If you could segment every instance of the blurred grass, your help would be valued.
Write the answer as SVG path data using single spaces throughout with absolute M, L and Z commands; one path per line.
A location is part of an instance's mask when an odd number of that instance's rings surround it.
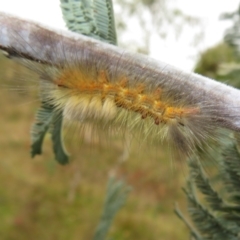
M 132 239 L 145 240 L 176 240 L 187 239 L 188 231 L 180 220 L 173 213 L 174 203 L 178 202 L 181 207 L 185 207 L 185 197 L 181 190 L 184 185 L 186 176 L 186 164 L 171 160 L 164 151 L 167 147 L 152 143 L 151 147 L 140 144 L 135 140 L 133 140 L 128 160 L 120 164 L 118 160 L 123 150 L 122 142 L 113 140 L 90 143 L 78 134 L 77 129 L 67 129 L 66 144 L 71 156 L 71 163 L 64 167 L 57 164 L 54 160 L 51 143 L 49 136 L 45 139 L 43 151 L 43 155 L 30 159 L 30 129 L 36 110 L 40 104 L 38 100 L 36 84 L 27 83 L 19 78 L 25 70 L 20 65 L 0 55 L 0 107 L 1 111 L 0 126 L 0 239 L 15 240 L 36 239 L 62 240 L 69 239 L 91 239 L 100 217 L 109 174 L 113 173 L 124 178 L 133 188 L 126 205 L 118 214 L 111 229 L 109 237 L 116 240 L 128 240 Z M 23 87 L 26 91 L 13 90 L 18 86 Z

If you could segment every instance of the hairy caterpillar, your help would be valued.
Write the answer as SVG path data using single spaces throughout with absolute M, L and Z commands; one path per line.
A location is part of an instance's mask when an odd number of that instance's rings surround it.
M 89 121 L 102 124 L 106 129 L 112 126 L 138 131 L 147 139 L 169 139 L 183 155 L 189 155 L 195 151 L 196 147 L 203 147 L 207 139 L 216 139 L 218 135 L 218 129 L 222 127 L 239 131 L 239 115 L 235 111 L 239 106 L 239 92 L 234 89 L 213 81 L 196 75 L 183 73 L 166 65 L 161 65 L 148 58 L 128 54 L 112 46 L 72 34 L 73 38 L 66 38 L 36 25 L 30 25 L 34 29 L 29 32 L 29 26 L 23 25 L 22 30 L 17 33 L 18 41 L 8 37 L 15 35 L 20 22 L 11 18 L 11 29 L 8 28 L 10 23 L 3 25 L 9 19 L 3 15 L 2 20 L 2 38 L 0 38 L 0 48 L 9 52 L 10 56 L 22 57 L 41 63 L 38 67 L 27 62 L 27 66 L 38 74 L 41 80 L 41 91 L 48 102 L 63 111 L 64 117 L 70 120 L 82 122 Z M 214 92 L 213 88 L 217 88 L 218 92 Z
M 176 99 L 163 89 L 154 86 L 150 87 L 145 81 L 144 77 L 140 80 L 136 78 L 136 82 L 129 82 L 129 76 L 124 76 L 118 75 L 117 71 L 111 74 L 108 70 L 109 66 L 102 66 L 90 65 L 80 60 L 75 63 L 63 65 L 63 68 L 48 72 L 48 75 L 44 77 L 45 83 L 42 91 L 47 90 L 45 98 L 55 106 L 63 111 L 64 117 L 68 119 L 83 122 L 85 121 L 100 122 L 107 128 L 115 125 L 130 130 L 139 130 L 143 133 L 143 137 L 161 139 L 167 138 L 171 139 L 178 148 L 184 153 L 190 153 L 194 146 L 194 141 L 187 137 L 194 129 L 192 124 L 198 124 L 203 114 L 202 110 L 196 105 L 192 106 L 183 103 L 182 99 Z M 197 138 L 206 137 L 208 129 L 202 127 L 201 132 Z M 94 59 L 87 59 L 92 62 Z

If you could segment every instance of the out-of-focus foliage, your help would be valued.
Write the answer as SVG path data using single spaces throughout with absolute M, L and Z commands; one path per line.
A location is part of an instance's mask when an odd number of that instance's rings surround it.
M 226 31 L 224 39 L 229 45 L 233 46 L 235 50 L 239 51 L 240 49 L 240 4 L 238 8 L 236 11 L 235 11 L 231 13 L 225 13 L 221 15 L 221 19 L 226 20 L 230 20 L 232 23 L 232 27 L 231 27 Z
M 194 70 L 195 72 L 209 77 L 214 79 L 221 80 L 235 80 L 234 76 L 231 76 L 233 77 L 229 79 L 229 74 L 231 71 L 234 65 L 237 66 L 240 62 L 238 57 L 234 49 L 226 43 L 221 43 L 217 45 L 208 49 L 201 54 L 199 59 Z
M 105 240 L 110 227 L 112 223 L 114 217 L 121 207 L 125 204 L 128 194 L 131 189 L 124 181 L 118 180 L 110 176 L 109 180 L 106 196 L 105 202 L 101 219 L 95 233 L 93 240 Z
M 239 192 L 240 188 L 240 154 L 238 148 L 238 140 L 227 144 L 222 150 L 222 154 L 219 159 L 215 159 L 218 164 L 218 170 L 216 174 L 217 178 L 209 175 L 203 169 L 198 159 L 194 158 L 189 160 L 190 176 L 186 189 L 184 189 L 188 202 L 188 211 L 195 228 L 184 218 L 178 208 L 176 208 L 176 213 L 187 225 L 194 240 L 205 240 L 209 239 L 216 240 L 239 240 L 240 224 L 240 196 Z
M 240 4 L 238 9 L 231 13 L 225 13 L 221 15 L 221 20 L 227 20 L 232 21 L 232 25 L 225 33 L 224 39 L 224 43 L 221 43 L 213 47 L 208 49 L 201 54 L 198 62 L 197 63 L 194 71 L 197 73 L 225 82 L 234 86 L 240 89 L 240 57 L 239 53 L 240 47 Z
M 236 57 L 234 53 L 234 49 L 225 43 L 221 43 L 204 51 L 200 56 L 200 60 L 197 63 L 195 68 L 195 72 L 209 77 L 216 78 L 217 75 L 221 64 L 226 63 L 230 63 L 236 61 Z
M 151 38 L 152 35 L 159 35 L 157 36 L 163 39 L 166 39 L 168 35 L 173 34 L 176 39 L 179 38 L 182 32 L 186 27 L 191 26 L 195 27 L 190 29 L 192 29 L 192 36 L 191 44 L 196 45 L 201 42 L 201 40 L 204 34 L 201 24 L 200 20 L 196 17 L 185 14 L 180 9 L 175 7 L 174 1 L 170 0 L 114 0 L 114 5 L 116 21 L 116 28 L 118 33 L 120 45 L 127 48 L 131 47 L 135 50 L 142 53 L 147 54 L 149 53 Z M 127 42 L 125 42 L 125 34 L 127 33 L 131 36 L 131 27 L 134 28 L 134 33 L 137 32 L 137 39 L 135 34 L 133 39 L 127 39 Z
M 201 54 L 199 59 L 194 70 L 195 72 L 200 74 L 226 83 L 238 88 L 240 88 L 240 59 L 234 48 L 226 43 L 221 43 L 208 49 Z

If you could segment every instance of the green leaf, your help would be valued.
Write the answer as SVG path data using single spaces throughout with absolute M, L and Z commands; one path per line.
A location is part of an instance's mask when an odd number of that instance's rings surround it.
M 175 208 L 174 211 L 179 218 L 183 221 L 189 230 L 193 239 L 196 240 L 204 240 L 199 234 L 193 227 L 185 217 L 179 209 L 177 204 L 175 204 Z
M 106 239 L 106 236 L 113 220 L 118 210 L 125 204 L 129 191 L 130 193 L 131 187 L 127 186 L 124 181 L 118 180 L 114 179 L 116 178 L 110 177 L 108 184 L 106 197 L 103 212 L 101 217 L 100 222 L 97 228 L 93 239 L 96 240 L 102 240 Z
M 31 153 L 32 157 L 33 157 L 38 154 L 41 154 L 42 152 L 42 145 L 44 138 L 45 135 L 49 128 L 49 126 L 51 122 L 53 114 L 52 110 L 52 106 L 51 106 L 45 102 L 42 102 L 42 105 L 37 112 L 35 118 L 35 122 L 32 127 L 31 132 L 32 145 L 31 146 Z
M 188 200 L 188 211 L 190 215 L 193 222 L 194 222 L 197 229 L 200 233 L 202 238 L 204 239 L 221 240 L 219 239 L 238 240 L 237 233 L 236 233 L 227 227 L 222 219 L 217 217 L 211 213 L 208 209 L 198 202 L 194 194 L 190 188 L 186 189 L 188 190 L 184 189 L 184 190 Z
M 53 148 L 55 155 L 55 157 L 58 162 L 63 165 L 67 164 L 69 162 L 69 158 L 67 153 L 66 152 L 62 138 L 62 126 L 63 120 L 62 111 L 55 111 L 53 112 L 52 125 L 51 133 L 52 135 Z
M 226 147 L 223 152 L 223 158 L 224 158 L 222 171 L 223 177 L 224 181 L 225 179 L 225 184 L 227 188 L 227 190 L 231 193 L 238 193 L 239 195 L 240 189 L 240 155 L 238 151 L 236 143 L 233 142 Z M 238 201 L 237 203 L 239 204 L 240 202 Z
M 190 169 L 190 177 L 185 191 L 188 201 L 188 208 L 189 214 L 197 230 L 197 233 L 184 217 L 179 210 L 175 210 L 177 214 L 185 223 L 188 227 L 194 239 L 209 239 L 213 240 L 230 239 L 235 240 L 239 239 L 240 225 L 240 208 L 239 204 L 240 200 L 239 188 L 240 180 L 240 156 L 237 142 L 232 141 L 231 143 L 224 141 L 225 148 L 221 149 L 221 155 L 216 154 L 217 158 L 216 160 L 219 164 L 219 173 L 214 175 L 216 176 L 219 182 L 211 181 L 213 180 L 212 175 L 208 176 L 204 170 L 200 162 L 196 157 L 189 160 L 188 165 Z M 200 201 L 197 199 L 198 193 L 201 193 Z M 224 188 L 224 192 L 220 191 Z M 203 193 L 204 199 L 201 197 Z
M 212 210 L 223 210 L 223 208 L 227 206 L 227 205 L 219 195 L 217 191 L 215 191 L 210 182 L 199 161 L 195 158 L 191 159 L 190 158 L 188 164 L 190 168 L 190 172 L 191 180 L 194 182 L 198 189 L 199 190 L 205 195 L 206 199 Z
M 116 45 L 117 44 L 117 40 L 115 28 L 115 24 L 113 11 L 112 0 L 61 0 L 61 6 L 64 19 L 69 30 L 73 31 L 93 38 Z

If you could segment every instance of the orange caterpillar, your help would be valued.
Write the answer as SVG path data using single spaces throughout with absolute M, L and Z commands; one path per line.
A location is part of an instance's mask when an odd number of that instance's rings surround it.
M 147 91 L 144 85 L 133 86 L 129 87 L 127 79 L 125 78 L 115 83 L 109 82 L 106 72 L 101 71 L 96 80 L 94 79 L 90 79 L 86 81 L 87 76 L 84 76 L 82 72 L 78 69 L 72 70 L 68 69 L 63 71 L 59 79 L 54 82 L 58 87 L 62 87 L 71 90 L 73 96 L 68 99 L 66 103 L 71 103 L 75 107 L 82 108 L 81 116 L 82 115 L 89 113 L 89 117 L 110 119 L 114 118 L 117 112 L 116 107 L 122 108 L 128 111 L 139 113 L 143 119 L 148 117 L 152 118 L 155 124 L 166 123 L 172 120 L 176 120 L 180 125 L 184 125 L 180 120 L 189 115 L 198 113 L 199 109 L 197 108 L 193 108 L 175 107 L 161 100 L 161 89 L 157 89 L 152 93 Z M 84 112 L 85 104 L 88 108 Z M 86 102 L 82 99 L 87 98 Z

